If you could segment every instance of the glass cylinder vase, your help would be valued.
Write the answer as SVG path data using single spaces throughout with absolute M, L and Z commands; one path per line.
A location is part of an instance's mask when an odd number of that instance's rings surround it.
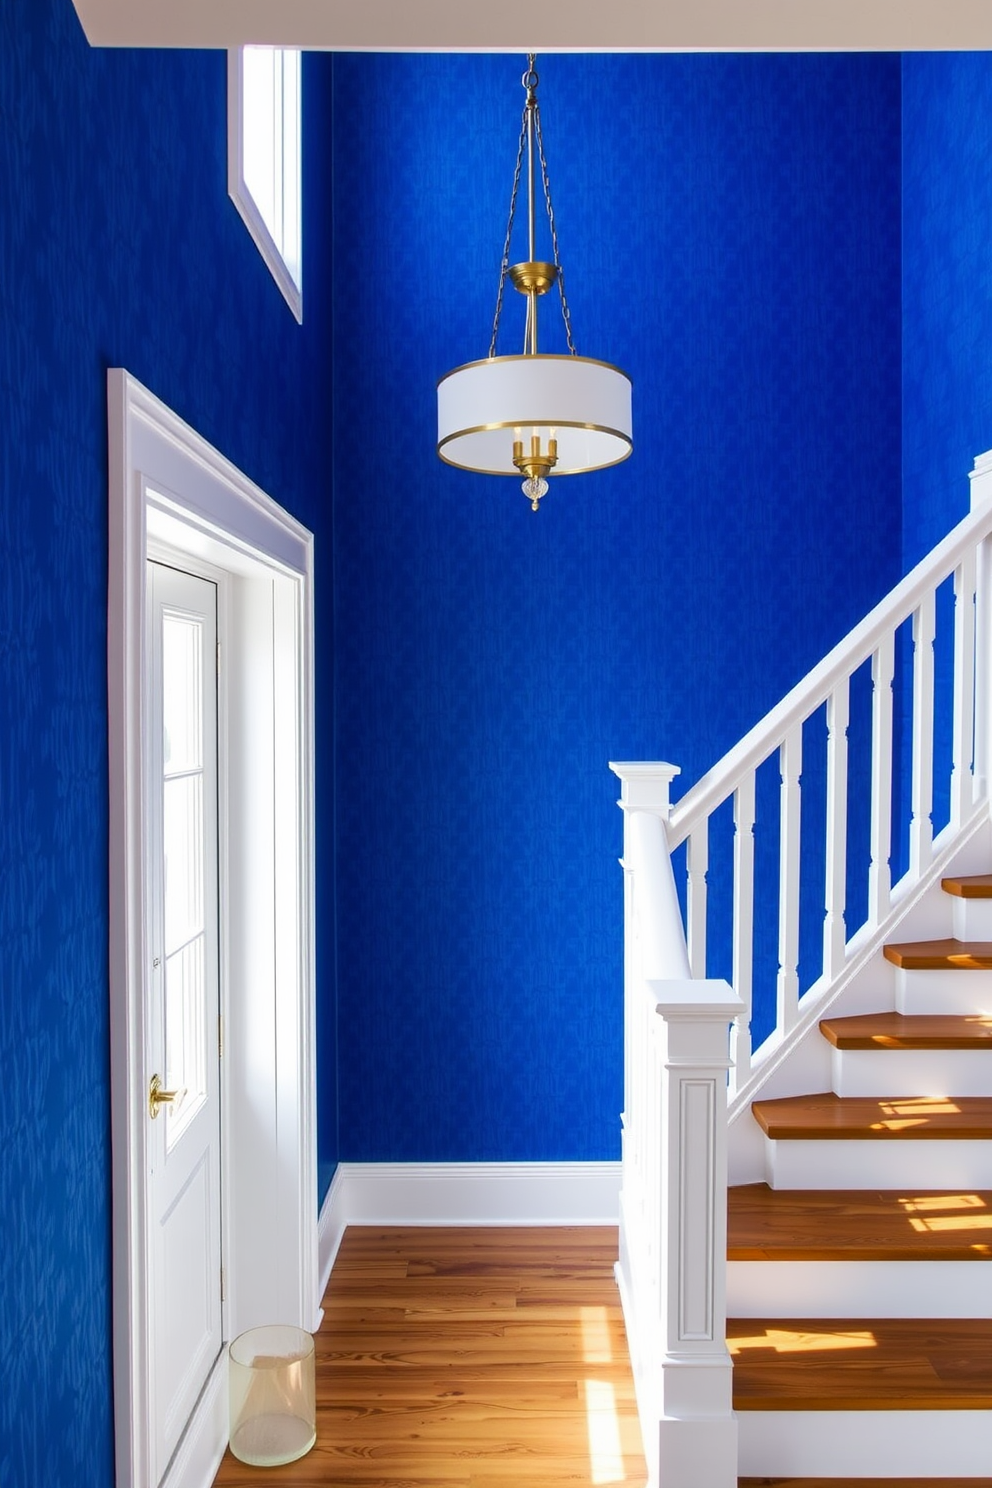
M 313 1337 L 304 1330 L 284 1325 L 268 1325 L 248 1330 L 233 1341 L 229 1346 L 230 1448 L 233 1455 L 246 1464 L 263 1467 L 287 1464 L 305 1455 L 316 1442 L 315 1358 Z

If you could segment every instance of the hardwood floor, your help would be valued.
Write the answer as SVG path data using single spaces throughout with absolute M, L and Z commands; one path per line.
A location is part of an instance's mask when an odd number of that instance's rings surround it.
M 738 1488 L 992 1488 L 992 1479 L 985 1477 L 959 1478 L 904 1478 L 896 1479 L 808 1477 L 747 1477 L 738 1479 Z
M 984 1319 L 894 1319 L 729 1319 L 728 1342 L 734 1361 L 734 1406 L 737 1411 L 830 1410 L 992 1410 L 992 1321 Z
M 930 970 L 976 970 L 992 968 L 992 943 L 975 941 L 963 942 L 952 937 L 937 940 L 908 943 L 887 943 L 883 953 L 886 959 L 898 967 L 907 969 Z
M 835 1048 L 855 1050 L 979 1050 L 992 1053 L 992 1018 L 978 1015 L 964 1016 L 940 1015 L 905 1015 L 893 1012 L 871 1014 L 821 1020 L 819 1027 L 822 1034 Z
M 248 1488 L 266 1483 L 294 1488 L 545 1488 L 604 1488 L 608 1485 L 643 1488 L 646 1482 L 627 1347 L 613 1273 L 618 1233 L 612 1228 L 353 1228 L 345 1234 L 324 1301 L 325 1319 L 316 1341 L 317 1444 L 306 1458 L 282 1468 L 251 1469 L 226 1454 L 216 1480 L 217 1488 Z
M 769 1137 L 777 1139 L 834 1140 L 842 1139 L 935 1140 L 992 1140 L 992 1097 L 839 1097 L 830 1091 L 810 1095 L 757 1101 L 752 1104 L 752 1114 Z
M 773 1190 L 763 1183 L 728 1189 L 728 1260 L 863 1261 L 992 1260 L 992 1191 L 960 1192 L 883 1192 L 867 1190 Z M 989 1286 L 983 1275 L 976 1278 L 976 1286 Z

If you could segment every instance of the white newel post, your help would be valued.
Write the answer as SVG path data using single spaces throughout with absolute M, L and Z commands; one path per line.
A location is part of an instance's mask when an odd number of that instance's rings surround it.
M 725 1339 L 728 1025 L 745 1009 L 726 982 L 692 979 L 665 831 L 669 815 L 669 786 L 677 767 L 658 763 L 610 764 L 623 783 L 625 910 L 625 1097 L 619 1263 L 617 1267 L 651 1488 L 737 1488 L 737 1430 L 732 1408 L 732 1366 Z
M 657 1455 L 659 1488 L 737 1488 L 737 1424 L 732 1409 L 732 1362 L 726 1344 L 727 1146 L 728 1024 L 743 1011 L 743 1004 L 725 981 L 648 982 L 646 991 L 656 1016 L 661 1098 L 659 1308 L 660 1376 Z M 656 1448 L 646 1440 L 649 1463 Z

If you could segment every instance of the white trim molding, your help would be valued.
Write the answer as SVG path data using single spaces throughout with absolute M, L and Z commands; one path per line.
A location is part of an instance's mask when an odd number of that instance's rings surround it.
M 150 1444 L 151 1356 L 147 1232 L 146 903 L 145 590 L 148 553 L 168 549 L 193 569 L 206 564 L 223 575 L 231 603 L 220 685 L 231 716 L 226 760 L 221 759 L 221 923 L 220 927 L 223 1137 L 224 1338 L 273 1318 L 311 1328 L 318 1303 L 314 1035 L 313 540 L 311 534 L 121 368 L 108 371 L 109 472 L 108 647 L 109 951 L 111 1078 L 114 1411 L 117 1488 L 146 1488 L 157 1481 Z M 176 1463 L 189 1465 L 182 1488 L 198 1483 L 224 1449 L 223 1353 L 191 1419 L 161 1488 L 175 1482 Z
M 618 1225 L 621 1163 L 603 1162 L 466 1163 L 339 1163 L 320 1213 L 320 1275 L 324 1288 L 347 1225 L 446 1226 L 485 1226 Z

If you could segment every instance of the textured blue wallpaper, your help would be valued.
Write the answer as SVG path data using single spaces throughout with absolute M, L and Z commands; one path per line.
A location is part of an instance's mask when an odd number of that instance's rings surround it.
M 968 511 L 968 472 L 976 455 L 992 447 L 992 169 L 992 55 L 985 53 L 907 54 L 903 59 L 903 274 L 904 342 L 903 459 L 904 484 L 904 565 L 908 569 Z
M 317 532 L 319 622 L 331 634 L 329 493 L 324 475 L 330 420 L 329 281 L 319 270 L 329 251 L 327 195 L 330 65 L 325 57 L 307 63 L 307 324 L 297 327 L 226 194 L 225 58 L 220 54 L 90 52 L 69 0 L 5 0 L 0 10 L 0 1070 L 0 1481 L 4 1488 L 107 1488 L 112 1481 L 107 983 L 106 584 L 106 367 L 123 364 Z M 334 973 L 330 779 L 320 796 L 321 975 Z M 334 1017 L 322 1016 L 322 1159 L 336 1156 Z M 330 648 L 318 655 L 318 742 L 331 735 Z
M 907 54 L 902 60 L 903 88 L 903 566 L 908 571 L 969 510 L 968 474 L 975 456 L 992 447 L 992 170 L 992 57 L 987 53 Z M 949 700 L 950 662 L 945 644 L 945 665 L 938 673 L 937 746 L 944 764 L 935 781 L 935 826 L 947 821 L 949 806 L 950 711 L 939 699 Z M 907 654 L 902 690 L 903 776 L 904 815 L 908 815 L 908 753 L 911 734 L 911 687 Z
M 578 351 L 618 362 L 635 380 L 635 456 L 601 475 L 555 483 L 535 517 L 513 481 L 471 476 L 442 466 L 433 452 L 436 377 L 487 350 L 522 96 L 517 58 L 342 56 L 334 58 L 335 570 L 341 1156 L 352 1160 L 616 1158 L 621 1104 L 621 823 L 609 758 L 671 758 L 690 784 L 890 587 L 900 565 L 899 59 L 892 56 L 702 56 L 544 57 L 539 63 L 546 144 Z M 552 313 L 544 349 L 561 349 Z

